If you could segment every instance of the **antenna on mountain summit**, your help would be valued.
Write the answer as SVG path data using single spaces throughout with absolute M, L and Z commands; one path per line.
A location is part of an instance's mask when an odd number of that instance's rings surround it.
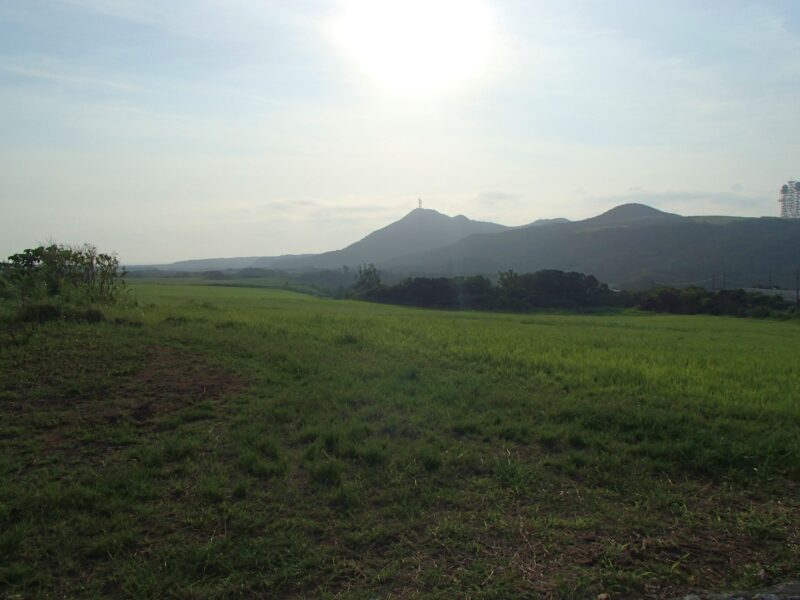
M 422 209 L 422 202 L 421 198 L 418 198 L 418 208 L 421 209 Z

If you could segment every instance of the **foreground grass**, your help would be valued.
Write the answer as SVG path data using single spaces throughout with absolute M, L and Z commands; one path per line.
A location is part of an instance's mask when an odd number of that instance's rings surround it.
M 115 311 L 104 324 L 52 323 L 41 326 L 25 344 L 3 346 L 0 357 L 0 591 L 10 596 L 265 597 L 586 597 L 602 591 L 625 597 L 661 597 L 695 588 L 719 589 L 756 586 L 796 576 L 800 559 L 800 331 L 796 323 L 629 314 L 616 316 L 506 315 L 436 312 L 313 298 L 275 290 L 140 284 L 135 287 L 140 307 Z

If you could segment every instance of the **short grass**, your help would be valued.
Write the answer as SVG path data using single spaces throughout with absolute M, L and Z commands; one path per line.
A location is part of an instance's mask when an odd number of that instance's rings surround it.
M 797 576 L 800 557 L 800 328 L 797 323 L 637 314 L 578 316 L 552 314 L 512 315 L 428 311 L 314 298 L 280 290 L 134 284 L 138 307 L 112 310 L 101 324 L 58 322 L 41 324 L 25 343 L 5 344 L 0 351 L 0 594 L 12 597 L 64 597 L 487 598 L 587 598 L 604 591 L 615 597 L 665 597 L 689 590 L 755 587 Z

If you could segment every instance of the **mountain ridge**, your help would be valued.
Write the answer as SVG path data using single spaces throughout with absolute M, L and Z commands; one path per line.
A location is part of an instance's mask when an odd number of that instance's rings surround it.
M 800 236 L 800 222 L 767 217 L 685 216 L 662 211 L 644 204 L 631 203 L 616 206 L 596 216 L 581 220 L 547 219 L 536 221 L 526 226 L 514 227 L 472 220 L 463 215 L 448 216 L 431 209 L 417 209 L 341 249 L 315 255 L 290 255 L 257 258 L 247 265 L 238 264 L 251 258 L 199 259 L 162 266 L 176 271 L 252 267 L 293 271 L 336 270 L 371 262 L 393 278 L 411 275 L 443 276 L 480 274 L 491 275 L 510 269 L 522 272 L 550 268 L 588 273 L 619 287 L 635 287 L 706 280 L 713 286 L 712 278 L 726 273 L 728 283 L 744 286 L 767 281 L 790 287 L 794 282 L 794 270 L 800 262 L 800 251 L 791 252 Z
M 474 236 L 431 252 L 410 254 L 380 266 L 389 271 L 418 275 L 453 275 L 490 274 L 510 269 L 522 272 L 531 272 L 548 268 L 589 273 L 617 287 L 650 287 L 655 284 L 675 285 L 693 283 L 713 287 L 716 278 L 726 277 L 728 284 L 745 287 L 770 281 L 784 286 L 794 285 L 794 270 L 800 262 L 800 251 L 791 252 L 800 236 L 800 221 L 763 217 L 756 218 L 688 217 L 666 213 L 641 212 L 635 215 L 619 210 L 603 219 L 594 218 L 546 227 L 516 229 L 485 236 Z
M 496 233 L 510 228 L 494 223 L 472 220 L 462 215 L 450 217 L 432 209 L 417 208 L 408 213 L 400 219 L 374 231 L 355 242 L 341 249 L 304 257 L 283 256 L 271 260 L 269 268 L 300 269 L 323 269 L 340 268 L 344 266 L 352 267 L 365 263 L 381 263 L 406 253 L 408 247 L 413 247 L 421 251 L 429 251 L 458 241 L 472 234 Z M 252 266 L 259 267 L 264 266 L 257 260 Z

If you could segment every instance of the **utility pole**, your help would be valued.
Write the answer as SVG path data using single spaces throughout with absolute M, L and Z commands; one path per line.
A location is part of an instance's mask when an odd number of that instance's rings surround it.
M 721 290 L 725 290 L 726 288 L 726 276 L 724 272 L 723 271 L 722 276 Z
M 716 274 L 712 275 L 712 292 L 715 292 L 716 290 Z
M 418 208 L 421 209 L 422 209 L 422 202 L 421 198 L 418 198 Z

